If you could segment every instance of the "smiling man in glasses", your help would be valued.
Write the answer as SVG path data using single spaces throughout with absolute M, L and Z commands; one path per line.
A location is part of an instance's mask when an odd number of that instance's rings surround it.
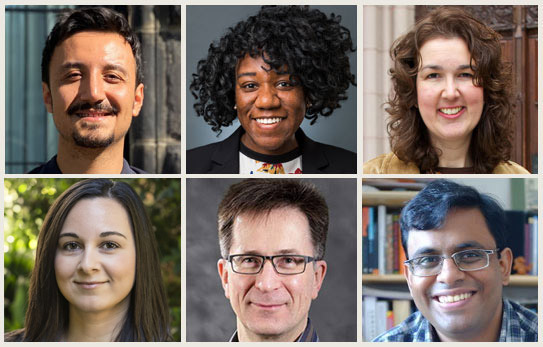
M 418 310 L 399 325 L 378 337 L 373 341 L 497 341 L 506 342 L 537 341 L 537 315 L 523 307 L 502 297 L 502 288 L 509 283 L 513 255 L 510 248 L 506 247 L 505 215 L 499 204 L 488 195 L 478 193 L 475 189 L 445 180 L 438 180 L 430 183 L 405 206 L 401 215 L 402 242 L 407 257 L 405 274 L 410 291 Z
M 225 295 L 229 300 L 237 318 L 237 329 L 230 341 L 318 342 L 318 336 L 308 316 L 311 302 L 317 297 L 326 273 L 327 265 L 323 259 L 328 227 L 328 210 L 325 200 L 312 185 L 297 180 L 275 179 L 249 179 L 231 186 L 220 204 L 218 213 L 219 239 L 222 258 L 218 262 L 218 269 Z

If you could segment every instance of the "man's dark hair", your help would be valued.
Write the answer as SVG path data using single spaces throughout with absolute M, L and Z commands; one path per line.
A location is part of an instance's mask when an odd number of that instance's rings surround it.
M 143 82 L 143 72 L 140 41 L 131 28 L 126 18 L 121 14 L 114 10 L 102 7 L 90 7 L 66 11 L 60 14 L 57 22 L 48 36 L 42 54 L 42 61 L 41 65 L 42 75 L 42 81 L 49 85 L 50 80 L 49 71 L 50 62 L 55 48 L 65 40 L 76 33 L 87 31 L 94 31 L 112 33 L 116 33 L 123 37 L 131 47 L 136 63 L 136 86 Z
M 438 229 L 442 227 L 449 213 L 454 210 L 459 209 L 470 209 L 475 208 L 479 209 L 485 219 L 486 224 L 496 243 L 496 249 L 501 250 L 505 247 L 506 239 L 506 223 L 505 214 L 499 203 L 493 198 L 486 194 L 481 194 L 475 189 L 471 187 L 455 183 L 448 180 L 440 179 L 430 183 L 422 190 L 402 209 L 400 223 L 402 238 L 402 243 L 407 259 L 408 257 L 407 244 L 409 231 Z
M 312 242 L 315 249 L 314 257 L 319 260 L 324 257 L 329 219 L 328 209 L 325 199 L 312 184 L 296 179 L 247 179 L 231 186 L 218 207 L 218 231 L 220 247 L 222 257 L 226 259 L 229 253 L 233 237 L 233 225 L 236 217 L 245 213 L 256 214 L 265 214 L 279 208 L 289 207 L 296 208 L 306 216 L 309 224 Z
M 284 71 L 285 65 L 292 81 L 300 81 L 306 100 L 309 105 L 305 117 L 313 124 L 319 116 L 330 116 L 334 109 L 340 108 L 339 101 L 347 99 L 346 91 L 350 84 L 355 84 L 355 76 L 351 73 L 347 52 L 354 50 L 349 30 L 340 25 L 341 17 L 333 14 L 329 17 L 317 9 L 310 10 L 308 6 L 263 6 L 257 15 L 252 16 L 230 28 L 220 41 L 211 44 L 206 58 L 199 61 L 190 89 L 194 97 L 199 100 L 193 105 L 198 116 L 203 116 L 204 120 L 212 127 L 213 131 L 220 132 L 222 127 L 231 125 L 236 118 L 235 101 L 236 69 L 238 62 L 247 55 L 255 58 L 260 57 L 276 71 Z

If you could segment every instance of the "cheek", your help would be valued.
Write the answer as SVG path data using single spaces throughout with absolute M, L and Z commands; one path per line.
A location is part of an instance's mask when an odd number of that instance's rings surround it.
M 417 102 L 419 109 L 419 111 L 423 117 L 429 112 L 437 108 L 437 93 L 431 88 L 423 85 L 417 85 Z
M 55 274 L 58 283 L 59 282 L 69 279 L 76 270 L 75 260 L 69 259 L 60 255 L 56 255 L 54 264 Z

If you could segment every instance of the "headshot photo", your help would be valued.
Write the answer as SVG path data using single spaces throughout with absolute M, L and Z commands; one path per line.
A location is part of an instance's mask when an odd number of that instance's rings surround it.
M 187 342 L 283 342 L 356 341 L 357 322 L 356 209 L 356 180 L 352 179 L 212 179 L 188 179 L 187 180 L 186 297 Z
M 180 341 L 181 286 L 180 241 L 180 179 L 130 179 L 120 180 L 98 179 L 14 179 L 4 180 L 5 225 L 4 238 L 4 342 L 143 342 Z
M 364 341 L 387 342 L 537 342 L 538 330 L 537 304 L 538 300 L 537 268 L 538 258 L 537 246 L 538 204 L 537 179 L 418 179 L 409 182 L 397 180 L 368 180 L 363 183 L 363 255 L 362 293 L 363 297 L 363 323 Z M 380 325 L 380 310 L 390 311 L 391 321 Z M 376 266 L 372 256 L 376 252 L 380 258 Z M 373 328 L 369 322 L 377 320 Z
M 537 173 L 538 142 L 537 87 L 537 6 L 364 6 L 364 49 L 363 174 L 520 174 Z
M 181 6 L 102 6 L 98 7 L 42 5 L 38 6 L 8 5 L 6 9 L 6 117 L 5 124 L 6 172 L 20 174 L 140 174 L 181 173 L 181 167 L 181 52 Z
M 187 10 L 187 82 L 187 112 L 186 169 L 187 174 L 356 174 L 357 155 L 356 58 L 357 6 L 198 6 L 188 5 Z

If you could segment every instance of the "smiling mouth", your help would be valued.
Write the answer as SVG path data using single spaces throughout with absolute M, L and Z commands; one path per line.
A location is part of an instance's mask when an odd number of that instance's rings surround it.
M 455 115 L 459 113 L 460 111 L 464 109 L 464 107 L 462 106 L 457 106 L 459 107 L 440 108 L 439 111 L 447 115 Z
M 110 116 L 113 114 L 112 113 L 96 111 L 84 111 L 80 112 L 77 112 L 75 115 L 80 118 L 96 118 L 101 117 Z
M 254 120 L 260 124 L 275 124 L 280 122 L 285 118 L 278 117 L 275 117 L 271 118 L 255 118 Z
M 441 303 L 453 303 L 466 300 L 467 299 L 471 297 L 475 292 L 468 292 L 460 294 L 452 295 L 435 296 L 434 299 Z

